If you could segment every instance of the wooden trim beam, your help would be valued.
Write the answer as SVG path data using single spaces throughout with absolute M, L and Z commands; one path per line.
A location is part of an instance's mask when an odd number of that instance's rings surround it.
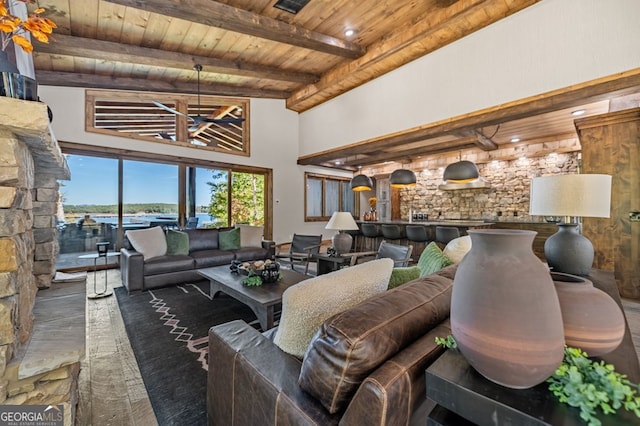
M 149 48 L 107 41 L 72 36 L 61 34 L 55 34 L 56 43 L 39 44 L 37 54 L 43 53 L 88 58 L 105 61 L 111 61 L 164 67 L 192 71 L 195 64 L 202 64 L 204 73 L 216 73 L 234 75 L 246 77 L 307 84 L 317 82 L 320 76 L 308 73 L 282 70 L 277 68 L 253 64 L 240 61 L 232 61 Z
M 300 27 L 211 0 L 104 0 L 109 2 L 154 13 L 185 20 L 278 42 L 353 59 L 362 56 L 364 49 L 358 45 Z
M 412 27 L 400 27 L 393 33 L 367 47 L 367 52 L 357 59 L 343 63 L 324 73 L 319 82 L 304 87 L 294 92 L 287 100 L 287 108 L 298 112 L 302 112 L 337 96 L 444 46 L 525 8 L 540 0 L 515 0 L 507 2 L 503 0 L 459 0 L 448 7 L 437 10 L 430 10 L 417 20 Z
M 381 150 L 385 148 L 452 134 L 463 134 L 479 128 L 493 126 L 506 122 L 525 118 L 583 104 L 607 99 L 613 96 L 622 96 L 638 92 L 640 88 L 640 68 L 635 69 L 530 97 L 463 115 L 358 142 L 339 148 L 299 157 L 298 165 L 311 165 L 326 164 L 341 158 L 347 158 Z M 391 161 L 397 158 L 407 158 L 404 153 L 398 152 L 397 157 L 386 156 L 385 161 Z
M 109 89 L 118 90 L 148 91 L 178 93 L 197 93 L 197 83 L 186 83 L 177 81 L 171 82 L 141 78 L 112 77 L 68 72 L 44 71 L 36 71 L 36 77 L 39 84 L 43 85 Z M 265 89 L 254 89 L 224 84 L 201 83 L 200 92 L 204 95 L 213 95 L 247 97 L 284 99 L 288 96 L 289 92 Z

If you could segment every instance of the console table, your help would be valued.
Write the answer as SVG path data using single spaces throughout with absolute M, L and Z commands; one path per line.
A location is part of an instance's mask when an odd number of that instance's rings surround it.
M 498 385 L 485 378 L 469 365 L 465 358 L 457 351 L 448 350 L 426 370 L 426 382 L 427 398 L 438 404 L 428 416 L 427 425 L 534 425 L 583 425 L 584 421 L 579 418 L 579 409 L 558 402 L 556 398 L 548 389 L 548 384 L 544 382 L 532 388 L 521 390 L 512 389 Z M 621 344 L 615 351 L 602 357 L 605 361 L 614 365 L 617 371 L 626 374 L 632 383 L 638 383 L 640 379 L 640 366 L 627 323 L 625 335 Z M 606 292 L 623 308 L 612 272 L 593 270 L 588 277 L 596 287 Z M 621 409 L 614 415 L 598 415 L 603 425 L 638 425 L 640 420 L 631 413 Z

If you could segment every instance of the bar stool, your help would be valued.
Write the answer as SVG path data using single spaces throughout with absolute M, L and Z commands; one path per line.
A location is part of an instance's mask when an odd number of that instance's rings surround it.
M 436 241 L 441 248 L 443 248 L 452 240 L 456 238 L 460 237 L 460 232 L 457 227 L 443 226 L 436 226 L 435 235 Z
M 371 248 L 368 250 L 377 250 L 378 246 L 378 240 L 381 235 L 379 225 L 372 223 L 362 223 L 361 226 L 362 240 L 361 247 L 361 251 L 366 251 L 367 247 L 369 247 L 369 243 L 371 244 Z
M 426 227 L 422 225 L 406 225 L 406 234 L 407 240 L 413 243 L 416 248 L 415 253 L 421 253 L 425 246 L 430 240 Z
M 397 244 L 401 244 L 401 240 L 405 240 L 406 238 L 405 234 L 402 227 L 398 225 L 390 224 L 382 224 L 381 229 L 382 235 L 384 239 L 392 242 Z

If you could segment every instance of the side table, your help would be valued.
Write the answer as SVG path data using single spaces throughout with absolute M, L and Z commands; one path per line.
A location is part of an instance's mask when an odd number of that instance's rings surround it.
M 579 416 L 579 409 L 560 403 L 548 389 L 548 384 L 544 382 L 532 388 L 519 390 L 501 386 L 490 381 L 473 369 L 459 351 L 448 350 L 426 370 L 426 397 L 438 404 L 428 416 L 427 425 L 519 425 L 584 425 Z M 637 384 L 640 380 L 640 365 L 628 325 L 626 323 L 624 339 L 617 349 L 601 357 L 604 361 L 613 365 L 617 371 L 627 375 L 630 381 Z M 593 269 L 586 278 L 592 281 L 595 287 L 605 291 L 622 308 L 620 297 L 612 272 Z M 615 415 L 598 415 L 603 425 L 638 425 L 638 417 L 620 408 Z
M 331 256 L 324 254 L 314 254 L 313 258 L 317 260 L 317 275 L 321 275 L 329 273 L 337 270 L 344 266 L 348 266 L 350 262 L 351 258 L 342 256 Z
M 318 262 L 317 275 L 327 274 L 347 266 L 352 266 L 359 257 L 373 256 L 377 255 L 377 251 L 366 251 L 364 252 L 353 252 L 345 253 L 335 256 L 330 256 L 326 254 L 314 254 L 313 257 Z
M 121 252 L 107 252 L 105 253 L 92 253 L 78 256 L 79 259 L 93 259 L 94 266 L 93 269 L 94 274 L 93 285 L 93 293 L 88 294 L 86 298 L 93 299 L 106 297 L 111 295 L 114 293 L 108 289 L 107 280 L 107 271 L 106 266 L 108 263 L 108 258 L 111 257 L 119 256 Z M 104 258 L 105 266 L 104 283 L 104 287 L 102 291 L 97 291 L 96 287 L 97 275 L 97 260 L 100 258 Z

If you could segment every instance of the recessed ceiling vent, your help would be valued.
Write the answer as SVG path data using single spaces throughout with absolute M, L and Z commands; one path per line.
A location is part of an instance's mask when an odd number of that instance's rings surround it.
M 293 14 L 297 14 L 310 0 L 279 0 L 274 4 L 274 8 L 275 7 Z

